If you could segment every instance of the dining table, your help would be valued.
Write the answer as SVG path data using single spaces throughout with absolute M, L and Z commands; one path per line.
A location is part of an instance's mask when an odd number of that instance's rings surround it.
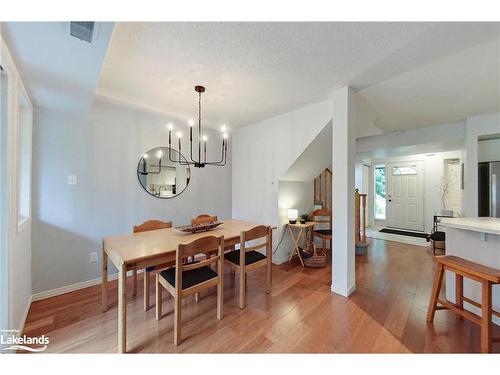
M 107 292 L 108 286 L 108 259 L 118 270 L 118 353 L 126 353 L 127 325 L 127 296 L 126 279 L 128 271 L 152 267 L 159 268 L 170 266 L 175 262 L 175 256 L 178 245 L 186 244 L 203 237 L 212 236 L 224 236 L 225 248 L 231 248 L 240 243 L 240 233 L 264 224 L 234 219 L 227 219 L 219 226 L 209 231 L 194 233 L 186 233 L 174 228 L 162 229 L 144 232 L 111 236 L 103 238 L 102 247 L 102 293 L 101 300 L 103 313 L 108 310 Z M 269 263 L 273 259 L 268 259 Z

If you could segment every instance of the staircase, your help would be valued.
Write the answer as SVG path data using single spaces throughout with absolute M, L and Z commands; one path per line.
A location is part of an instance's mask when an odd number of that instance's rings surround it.
M 314 205 L 321 205 L 322 208 L 332 209 L 332 171 L 327 167 L 321 174 L 314 179 Z

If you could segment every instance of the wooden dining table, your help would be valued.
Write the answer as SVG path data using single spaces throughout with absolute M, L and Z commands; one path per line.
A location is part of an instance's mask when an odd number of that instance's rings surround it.
M 240 243 L 240 235 L 242 231 L 247 231 L 254 227 L 263 224 L 233 219 L 227 219 L 221 225 L 212 230 L 198 233 L 184 233 L 174 228 L 162 229 L 145 232 L 120 235 L 103 238 L 102 259 L 102 311 L 104 312 L 108 310 L 107 293 L 108 271 L 108 258 L 118 271 L 118 353 L 126 353 L 127 321 L 127 309 L 126 304 L 127 298 L 126 281 L 127 271 L 137 269 L 144 269 L 150 267 L 160 267 L 164 265 L 171 265 L 174 261 L 178 244 L 186 244 L 203 237 L 212 236 L 224 236 L 225 248 L 233 246 Z M 267 260 L 271 262 L 272 258 Z

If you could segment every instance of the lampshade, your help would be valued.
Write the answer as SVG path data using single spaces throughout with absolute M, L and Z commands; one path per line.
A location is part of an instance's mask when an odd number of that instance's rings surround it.
M 288 219 L 291 220 L 297 220 L 298 216 L 298 210 L 296 209 L 288 209 Z

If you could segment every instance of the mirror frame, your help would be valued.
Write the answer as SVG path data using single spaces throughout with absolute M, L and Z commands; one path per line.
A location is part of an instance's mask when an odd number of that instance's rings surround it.
M 188 187 L 191 180 L 191 171 L 189 165 L 186 165 L 187 171 L 187 182 L 185 187 L 178 193 L 172 196 L 168 197 L 164 197 L 152 194 L 147 188 L 143 186 L 139 177 L 141 163 L 145 154 L 148 154 L 157 149 L 168 149 L 178 154 L 180 158 L 187 162 L 187 159 L 178 151 L 167 146 L 159 146 L 151 149 L 141 155 L 138 162 L 136 172 L 137 179 L 142 189 L 151 196 L 160 199 L 172 199 L 177 197 L 183 193 Z

